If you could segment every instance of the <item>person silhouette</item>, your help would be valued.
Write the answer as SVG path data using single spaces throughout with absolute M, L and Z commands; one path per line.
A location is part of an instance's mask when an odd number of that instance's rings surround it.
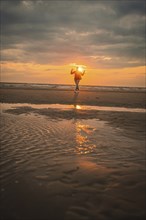
M 71 72 L 69 73 L 74 74 L 75 89 L 74 92 L 80 91 L 79 90 L 79 83 L 82 78 L 82 77 L 85 73 L 85 70 L 81 67 L 77 66 L 76 69 L 77 70 L 71 69 Z

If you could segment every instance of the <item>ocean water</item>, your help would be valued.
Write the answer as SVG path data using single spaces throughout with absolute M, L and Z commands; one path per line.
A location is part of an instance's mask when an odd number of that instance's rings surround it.
M 8 103 L 0 103 L 0 108 L 1 112 L 5 111 L 6 110 L 14 110 L 18 108 L 23 108 L 35 110 L 43 109 L 61 110 L 68 111 L 79 110 L 80 112 L 85 111 L 98 111 L 115 112 L 125 112 L 142 113 L 146 113 L 146 110 L 143 108 L 139 108 L 121 107 L 111 106 L 113 107 L 104 106 L 100 106 L 80 105 L 76 104 L 72 105 L 62 104 L 37 104 L 19 103 L 14 103 L 16 104 Z
M 74 89 L 74 85 L 70 85 L 56 84 L 47 84 L 29 83 L 0 83 L 0 88 L 23 88 L 45 89 L 54 89 L 65 90 L 69 90 Z M 146 92 L 146 87 L 128 87 L 110 86 L 96 86 L 84 85 L 80 85 L 80 89 L 82 90 L 99 91 L 117 91 L 138 92 Z

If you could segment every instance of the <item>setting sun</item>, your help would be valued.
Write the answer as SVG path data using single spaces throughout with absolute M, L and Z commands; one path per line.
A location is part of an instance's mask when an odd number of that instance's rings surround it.
M 81 66 L 79 66 L 78 69 L 78 71 L 83 73 L 84 72 L 84 68 Z

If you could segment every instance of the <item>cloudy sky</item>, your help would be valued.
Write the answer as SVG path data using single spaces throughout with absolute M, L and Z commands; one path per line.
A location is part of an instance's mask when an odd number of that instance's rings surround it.
M 1 46 L 1 81 L 8 82 L 22 82 L 45 83 L 50 83 L 73 84 L 73 79 L 70 73 L 72 63 L 87 65 L 87 72 L 81 82 L 82 85 L 131 86 L 145 86 L 145 13 L 146 5 L 145 1 L 139 0 L 106 0 L 102 1 L 82 0 L 77 1 L 75 0 L 51 0 L 21 1 L 3 0 L 1 3 L 1 37 L 2 41 Z

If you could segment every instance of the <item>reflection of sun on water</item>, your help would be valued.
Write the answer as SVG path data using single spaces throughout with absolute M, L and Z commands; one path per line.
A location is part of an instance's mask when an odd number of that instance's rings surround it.
M 96 145 L 91 142 L 90 137 L 89 135 L 93 133 L 95 130 L 96 129 L 92 128 L 88 125 L 82 124 L 79 122 L 77 122 L 76 125 L 76 141 L 77 145 L 76 148 L 76 152 L 79 154 L 87 154 L 93 152 L 96 147 Z
M 75 108 L 77 109 L 81 109 L 81 106 L 80 105 L 76 105 Z

